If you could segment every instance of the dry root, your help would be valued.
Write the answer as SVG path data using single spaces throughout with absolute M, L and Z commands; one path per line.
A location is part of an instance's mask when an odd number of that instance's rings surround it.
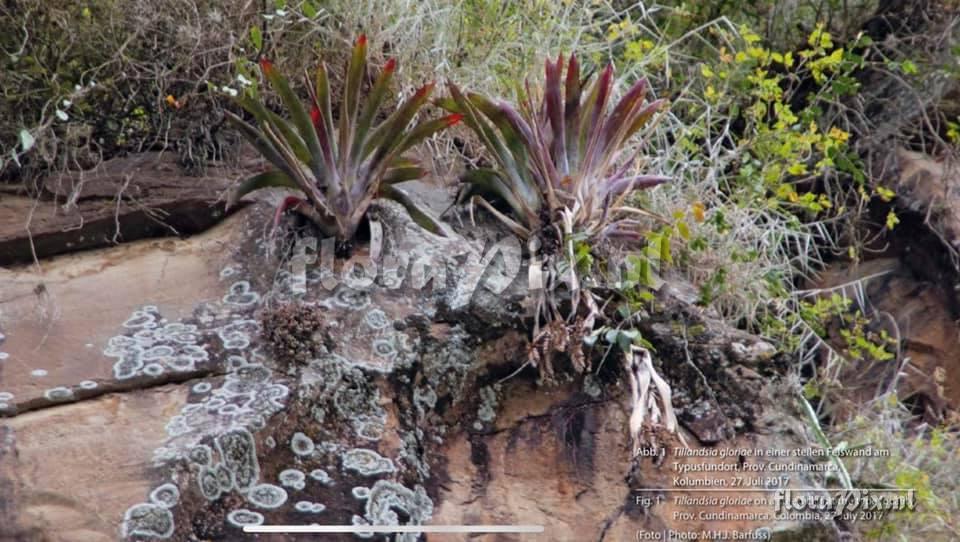
M 574 369 L 578 373 L 583 373 L 589 370 L 591 366 L 590 360 L 583 350 L 584 338 L 592 330 L 592 325 L 585 325 L 584 318 L 580 318 L 570 325 L 561 320 L 553 320 L 546 324 L 533 339 L 528 354 L 528 362 L 539 370 L 544 381 L 549 382 L 555 381 L 554 359 L 557 354 L 565 354 L 569 356 Z
M 629 429 L 633 444 L 634 453 L 645 446 L 657 448 L 659 440 L 658 435 L 662 431 L 677 437 L 685 448 L 687 444 L 678 430 L 678 422 L 671 401 L 672 392 L 668 384 L 655 370 L 649 350 L 633 345 L 630 351 L 624 354 L 624 365 L 630 382 L 632 411 L 629 421 Z

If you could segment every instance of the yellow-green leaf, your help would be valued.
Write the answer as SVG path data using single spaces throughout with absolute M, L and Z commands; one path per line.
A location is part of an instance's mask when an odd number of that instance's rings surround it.
M 670 238 L 667 231 L 665 232 L 660 239 L 660 252 L 659 257 L 661 264 L 672 263 L 671 249 L 671 245 Z
M 894 198 L 896 194 L 894 191 L 882 186 L 876 186 L 875 191 L 880 198 L 885 202 L 890 202 Z
M 888 213 L 886 219 L 886 228 L 889 230 L 893 230 L 900 221 L 895 212 L 891 209 Z
M 263 39 L 262 34 L 260 28 L 256 26 L 252 26 L 250 29 L 250 38 L 252 43 L 256 50 L 262 50 L 263 43 Z

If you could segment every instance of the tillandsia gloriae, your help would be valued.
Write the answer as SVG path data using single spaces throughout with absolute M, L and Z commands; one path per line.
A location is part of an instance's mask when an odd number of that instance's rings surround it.
M 531 287 L 542 292 L 537 301 L 535 343 L 547 339 L 554 348 L 534 348 L 534 357 L 549 356 L 558 344 L 578 349 L 580 341 L 558 340 L 563 332 L 582 339 L 592 328 L 599 311 L 591 293 L 581 288 L 577 273 L 576 243 L 596 244 L 615 239 L 641 239 L 644 233 L 641 218 L 654 215 L 630 204 L 630 197 L 637 191 L 654 187 L 668 180 L 662 176 L 635 173 L 640 150 L 622 160 L 627 141 L 667 105 L 664 100 L 645 101 L 649 82 L 644 78 L 632 85 L 612 108 L 608 108 L 613 89 L 613 67 L 608 65 L 592 83 L 582 79 L 576 55 L 571 55 L 564 74 L 564 60 L 561 54 L 555 62 L 548 60 L 538 104 L 528 82 L 514 104 L 463 91 L 450 83 L 450 97 L 439 101 L 446 110 L 463 115 L 463 122 L 475 133 L 493 158 L 494 167 L 469 170 L 462 178 L 467 188 L 462 194 L 490 212 L 530 245 L 532 254 L 540 250 L 547 261 L 531 261 Z M 563 282 L 570 288 L 572 307 L 566 320 L 580 319 L 564 332 L 555 323 L 560 313 L 553 292 Z M 574 364 L 582 370 L 585 359 L 577 350 L 573 352 Z M 495 199 L 504 202 L 509 210 L 503 213 L 491 203 Z M 582 301 L 588 308 L 586 317 L 578 317 L 578 307 Z M 544 316 L 549 326 L 540 333 L 540 315 Z
M 262 103 L 248 95 L 242 95 L 236 100 L 256 121 L 257 127 L 228 112 L 227 117 L 274 168 L 244 180 L 231 197 L 231 203 L 253 190 L 270 187 L 282 187 L 298 191 L 302 195 L 287 197 L 277 210 L 277 220 L 286 209 L 296 209 L 311 218 L 324 234 L 347 242 L 353 237 L 371 202 L 378 197 L 393 199 L 404 205 L 418 224 L 435 233 L 443 231 L 440 225 L 394 184 L 420 178 L 426 173 L 418 164 L 404 155 L 414 145 L 459 121 L 462 115 L 452 114 L 436 119 L 410 123 L 428 100 L 434 87 L 432 82 L 421 87 L 382 122 L 375 124 L 379 110 L 390 93 L 390 84 L 397 66 L 394 59 L 387 61 L 362 101 L 361 94 L 367 66 L 367 39 L 362 34 L 356 41 L 345 70 L 343 95 L 336 129 L 331 104 L 329 79 L 325 65 L 321 63 L 313 81 L 306 77 L 309 96 L 308 108 L 303 105 L 286 78 L 265 58 L 259 61 L 263 75 L 280 98 L 289 116 L 288 120 L 271 111 Z
M 655 370 L 649 350 L 633 345 L 624 353 L 623 364 L 631 387 L 631 415 L 629 419 L 629 429 L 635 453 L 646 445 L 658 449 L 662 443 L 657 440 L 657 432 L 664 431 L 669 435 L 675 435 L 682 445 L 688 447 L 680 432 L 675 412 L 672 406 L 672 392 L 668 384 Z
M 644 101 L 648 86 L 646 78 L 636 82 L 610 112 L 606 111 L 613 87 L 613 68 L 608 65 L 588 89 L 582 81 L 576 56 L 571 56 L 563 79 L 563 55 L 555 63 L 547 61 L 541 103 L 535 105 L 529 83 L 515 105 L 462 91 L 450 83 L 451 98 L 439 101 L 447 109 L 463 115 L 464 123 L 474 131 L 494 158 L 497 167 L 469 170 L 464 178 L 477 202 L 492 212 L 522 238 L 529 238 L 551 227 L 578 233 L 588 238 L 641 237 L 635 216 L 650 214 L 626 204 L 632 192 L 653 187 L 669 179 L 659 175 L 638 175 L 633 170 L 639 151 L 625 161 L 618 160 L 628 140 L 651 120 L 666 104 L 665 100 Z M 508 203 L 512 217 L 499 212 L 484 197 L 493 196 Z

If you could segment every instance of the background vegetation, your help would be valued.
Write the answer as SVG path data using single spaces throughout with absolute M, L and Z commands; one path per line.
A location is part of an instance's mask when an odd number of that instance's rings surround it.
M 397 58 L 397 102 L 427 81 L 452 79 L 465 89 L 509 97 L 528 74 L 538 74 L 546 56 L 576 51 L 587 73 L 614 62 L 621 92 L 642 76 L 650 79 L 653 97 L 670 99 L 671 109 L 658 125 L 633 142 L 647 158 L 641 169 L 674 178 L 672 183 L 640 195 L 637 204 L 664 218 L 650 225 L 645 251 L 628 258 L 635 279 L 623 285 L 625 314 L 643 309 L 658 275 L 681 275 L 695 285 L 699 302 L 707 309 L 796 353 L 795 380 L 820 414 L 828 412 L 840 366 L 860 358 L 901 363 L 895 339 L 841 293 L 812 290 L 808 281 L 826 262 L 858 263 L 899 226 L 903 212 L 883 173 L 892 147 L 918 150 L 950 164 L 958 155 L 960 104 L 957 100 L 957 5 L 951 1 L 832 0 L 664 2 L 507 0 L 248 0 L 231 4 L 212 0 L 19 0 L 0 4 L 0 178 L 4 191 L 40 195 L 36 179 L 52 171 L 91 167 L 109 157 L 146 150 L 175 151 L 184 170 L 197 173 L 212 163 L 237 161 L 241 140 L 224 122 L 225 97 L 263 83 L 255 63 L 265 54 L 285 73 L 299 73 L 322 58 L 331 66 L 341 66 L 357 33 L 367 34 L 372 65 Z M 960 480 L 946 474 L 960 470 L 956 432 L 919 422 L 892 391 L 876 398 L 853 420 L 820 419 L 831 442 L 848 447 L 869 445 L 896 451 L 890 464 L 847 462 L 855 483 L 920 488 L 924 514 L 906 514 L 865 533 L 877 537 L 960 536 Z M 485 153 L 466 131 L 450 130 L 430 139 L 431 172 L 438 182 L 453 182 L 463 162 L 482 163 Z

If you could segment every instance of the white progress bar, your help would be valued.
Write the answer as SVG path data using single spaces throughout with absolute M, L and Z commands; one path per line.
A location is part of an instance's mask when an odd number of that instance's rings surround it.
M 544 533 L 544 526 L 540 525 L 406 525 L 402 526 L 386 525 L 262 525 L 258 526 L 248 525 L 243 527 L 243 531 L 247 533 L 386 533 Z

